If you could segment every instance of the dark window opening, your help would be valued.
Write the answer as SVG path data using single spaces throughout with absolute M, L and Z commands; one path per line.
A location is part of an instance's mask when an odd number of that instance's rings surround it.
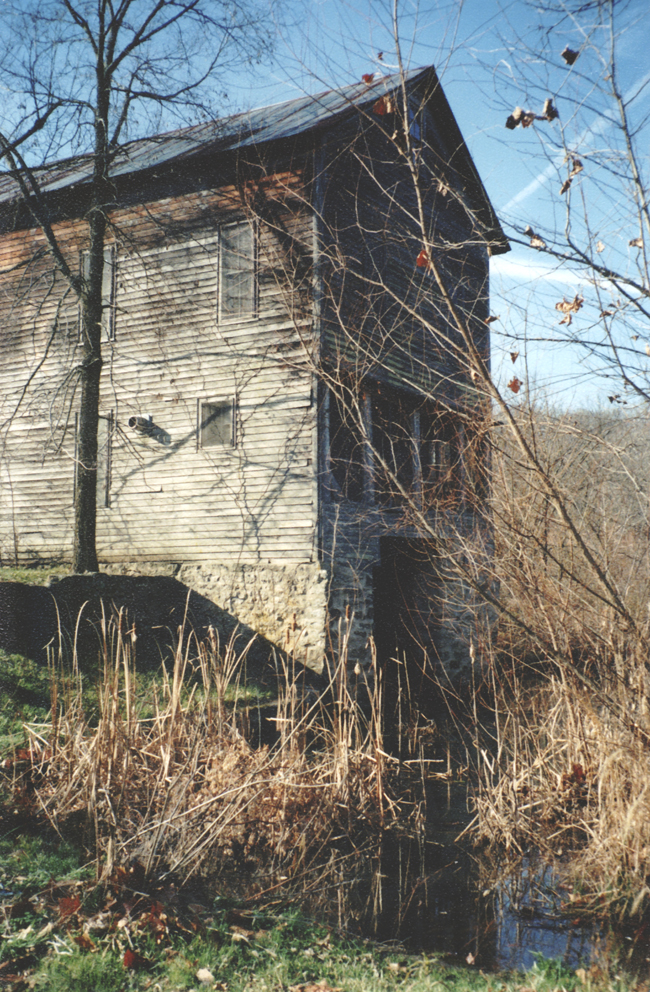
M 234 447 L 234 428 L 233 405 L 232 400 L 217 402 L 201 402 L 200 407 L 200 415 L 199 436 L 201 448 L 214 447 Z
M 426 405 L 420 412 L 420 458 L 423 498 L 426 506 L 430 499 L 444 497 L 452 499 L 460 495 L 461 480 L 462 432 L 454 415 L 446 410 Z
M 479 504 L 485 501 L 489 494 L 490 456 L 488 435 L 486 429 L 478 425 L 471 429 L 465 428 L 465 442 L 463 456 L 466 493 L 467 497 Z
M 330 472 L 341 494 L 349 500 L 359 502 L 364 498 L 364 445 L 362 432 L 360 428 L 361 406 L 344 397 L 329 393 L 329 414 Z
M 412 488 L 414 477 L 414 455 L 413 424 L 414 404 L 412 400 L 399 396 L 383 387 L 377 387 L 372 398 L 372 443 L 375 456 L 375 491 L 377 502 L 385 506 L 399 506 L 403 501 L 402 490 L 408 493 Z
M 220 238 L 220 316 L 226 320 L 244 316 L 251 316 L 255 310 L 255 245 L 253 229 L 249 223 L 222 227 Z

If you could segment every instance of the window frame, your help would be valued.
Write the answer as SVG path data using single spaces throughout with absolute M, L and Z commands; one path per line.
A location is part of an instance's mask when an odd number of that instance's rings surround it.
M 238 405 L 238 398 L 235 393 L 229 396 L 211 397 L 198 397 L 197 402 L 197 450 L 208 450 L 232 451 L 238 447 L 238 437 L 236 416 Z M 203 413 L 204 407 L 210 407 L 230 408 L 230 442 L 217 442 L 210 444 L 204 444 L 203 434 L 205 419 Z
M 221 224 L 218 230 L 218 263 L 217 310 L 216 316 L 218 324 L 230 324 L 254 319 L 258 316 L 259 296 L 259 267 L 258 232 L 256 223 L 245 219 Z M 251 309 L 236 314 L 225 312 L 223 304 L 224 300 L 224 231 L 238 228 L 250 230 L 252 255 L 251 294 Z

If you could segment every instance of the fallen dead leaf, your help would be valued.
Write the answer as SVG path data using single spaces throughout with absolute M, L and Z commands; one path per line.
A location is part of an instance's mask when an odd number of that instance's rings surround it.
M 81 906 L 81 902 L 78 896 L 74 896 L 72 897 L 64 897 L 59 899 L 58 902 L 59 913 L 62 919 L 64 919 L 76 913 Z
M 203 984 L 210 984 L 215 981 L 214 976 L 208 968 L 202 968 L 197 971 L 196 976 L 197 980 Z
M 81 933 L 73 938 L 76 944 L 83 950 L 92 952 L 97 949 L 95 944 L 87 933 Z
M 343 992 L 342 987 L 331 987 L 325 979 L 323 979 L 317 983 L 305 983 L 293 986 L 289 986 L 289 992 Z
M 148 960 L 137 952 L 130 949 L 127 949 L 124 954 L 123 963 L 124 967 L 128 970 L 140 970 L 148 965 Z

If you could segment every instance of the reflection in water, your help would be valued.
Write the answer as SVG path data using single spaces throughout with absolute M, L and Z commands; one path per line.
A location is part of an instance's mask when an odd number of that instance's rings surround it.
M 496 877 L 492 866 L 489 873 L 469 847 L 454 842 L 469 821 L 465 787 L 433 784 L 428 795 L 426 825 L 419 837 L 387 835 L 378 850 L 367 857 L 364 871 L 341 871 L 336 887 L 337 924 L 383 941 L 400 941 L 413 951 L 442 953 L 458 961 L 470 960 L 483 969 L 531 967 L 537 955 L 562 960 L 571 968 L 592 962 L 601 936 L 597 928 L 562 916 L 562 902 L 566 898 L 553 867 L 526 861 L 517 874 L 487 884 L 484 879 Z

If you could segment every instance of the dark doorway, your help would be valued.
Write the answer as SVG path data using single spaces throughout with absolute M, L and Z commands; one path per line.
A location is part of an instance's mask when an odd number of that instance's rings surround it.
M 396 702 L 398 687 L 409 691 L 412 699 L 420 704 L 425 712 L 434 689 L 433 674 L 437 653 L 436 646 L 440 630 L 440 582 L 436 573 L 434 557 L 430 543 L 392 537 L 380 538 L 380 563 L 374 570 L 374 633 L 379 663 L 384 673 L 385 699 Z

